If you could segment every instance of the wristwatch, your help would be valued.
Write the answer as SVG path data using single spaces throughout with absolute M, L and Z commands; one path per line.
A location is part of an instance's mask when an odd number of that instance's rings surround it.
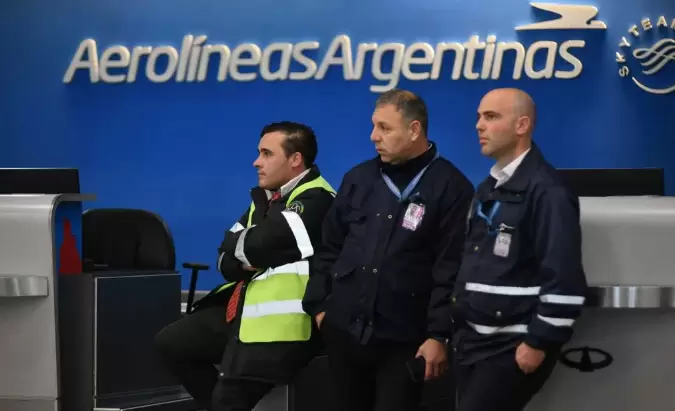
M 449 343 L 449 339 L 447 338 L 440 337 L 434 336 L 430 337 L 430 338 L 435 340 L 447 346 Z

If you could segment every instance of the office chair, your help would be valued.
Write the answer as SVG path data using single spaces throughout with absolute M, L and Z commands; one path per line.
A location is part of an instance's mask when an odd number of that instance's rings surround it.
M 181 275 L 177 269 L 174 241 L 168 226 L 160 216 L 147 210 L 102 208 L 86 210 L 82 218 L 82 250 L 84 278 L 90 277 L 93 284 L 93 304 L 96 327 L 93 331 L 94 357 L 96 366 L 94 395 L 96 408 L 159 407 L 163 403 L 185 406 L 184 410 L 191 410 L 191 399 L 163 366 L 156 356 L 153 339 L 162 328 L 181 318 Z M 192 268 L 191 295 L 196 287 L 197 271 L 209 268 L 201 264 L 184 263 L 183 268 Z

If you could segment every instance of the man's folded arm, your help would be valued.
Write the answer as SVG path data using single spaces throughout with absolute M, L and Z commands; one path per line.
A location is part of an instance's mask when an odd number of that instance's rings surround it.
M 261 223 L 238 231 L 231 235 L 227 235 L 219 250 L 224 259 L 228 259 L 246 267 L 252 267 L 256 269 L 265 269 L 296 262 L 314 255 L 314 245 L 317 241 L 323 219 L 333 200 L 332 194 L 317 188 L 305 192 L 295 198 L 291 207 L 280 213 L 269 213 Z M 249 270 L 248 277 L 255 273 Z M 321 190 L 320 194 L 315 190 Z
M 247 210 L 241 217 L 229 230 L 225 232 L 225 236 L 218 252 L 219 256 L 217 262 L 217 268 L 225 280 L 230 282 L 249 279 L 255 273 L 244 269 L 240 261 L 235 258 L 234 255 L 229 255 L 223 251 L 223 244 L 245 229 L 248 219 L 249 210 Z

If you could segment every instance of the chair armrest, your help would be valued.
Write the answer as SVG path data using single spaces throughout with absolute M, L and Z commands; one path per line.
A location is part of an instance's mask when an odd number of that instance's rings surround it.
M 189 314 L 191 312 L 195 294 L 199 271 L 203 270 L 207 270 L 211 267 L 208 265 L 197 263 L 193 263 L 185 262 L 182 266 L 187 269 L 191 269 L 190 288 L 189 288 L 187 304 L 186 309 L 186 314 Z

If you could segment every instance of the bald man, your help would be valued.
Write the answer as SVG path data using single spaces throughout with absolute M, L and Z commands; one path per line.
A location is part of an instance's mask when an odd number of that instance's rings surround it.
M 477 131 L 482 154 L 496 160 L 489 176 L 478 187 L 467 218 L 467 234 L 462 263 L 456 281 L 452 299 L 453 345 L 455 352 L 458 392 L 458 411 L 520 411 L 542 387 L 553 371 L 561 346 L 571 338 L 574 321 L 581 315 L 587 285 L 581 258 L 581 235 L 578 200 L 564 185 L 556 170 L 548 163 L 531 139 L 537 113 L 532 98 L 523 91 L 515 89 L 498 89 L 485 94 L 478 109 Z

